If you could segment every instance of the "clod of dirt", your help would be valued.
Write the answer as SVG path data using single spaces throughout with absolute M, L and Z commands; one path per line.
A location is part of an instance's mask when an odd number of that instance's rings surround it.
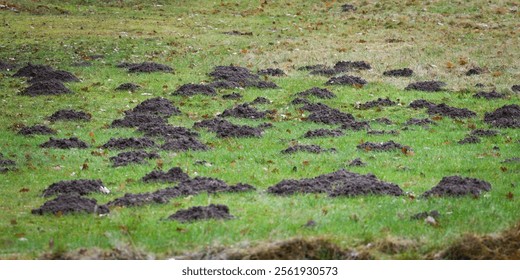
M 155 115 L 149 114 L 145 114 L 127 113 L 123 119 L 116 119 L 111 123 L 111 127 L 115 128 L 116 127 L 137 127 L 147 125 L 166 125 L 167 121 L 163 117 Z
M 366 134 L 373 135 L 386 135 L 384 134 L 393 135 L 398 135 L 399 133 L 398 131 L 394 130 L 370 130 L 366 132 L 368 133 Z
M 47 118 L 50 121 L 90 121 L 91 117 L 92 116 L 88 113 L 81 111 L 63 109 L 57 111 Z
M 43 191 L 43 196 L 47 197 L 55 195 L 68 194 L 86 195 L 92 193 L 97 192 L 106 194 L 110 193 L 110 190 L 106 188 L 103 184 L 101 180 L 96 180 L 80 179 L 78 180 L 60 181 L 52 184 Z
M 177 115 L 181 113 L 179 109 L 175 107 L 171 101 L 165 98 L 159 97 L 149 99 L 145 100 L 139 104 L 131 110 L 124 112 L 127 114 L 143 114 L 156 115 L 164 117 L 168 117 L 173 115 Z
M 259 76 L 260 75 L 275 76 L 286 76 L 286 74 L 282 69 L 276 68 L 268 68 L 266 69 L 262 69 L 257 72 Z
M 333 77 L 324 84 L 329 85 L 343 85 L 362 86 L 368 83 L 367 82 L 367 81 L 359 77 L 346 75 L 345 75 L 337 77 Z
M 478 98 L 484 98 L 488 100 L 493 99 L 501 99 L 506 97 L 506 95 L 501 93 L 499 93 L 494 90 L 490 92 L 484 92 L 484 91 L 474 94 L 473 97 Z
M 152 159 L 156 159 L 160 158 L 160 155 L 154 152 L 148 153 L 150 152 L 142 151 L 131 151 L 129 152 L 124 152 L 120 153 L 113 157 L 110 157 L 110 161 L 112 162 L 114 167 L 125 166 L 131 164 L 142 164 L 146 163 L 146 160 Z
M 314 104 L 310 103 L 305 105 L 301 109 L 312 113 L 308 116 L 308 120 L 315 122 L 327 124 L 341 124 L 350 123 L 356 120 L 352 115 L 348 113 L 344 113 L 336 109 L 330 107 L 324 104 L 318 103 Z
M 349 162 L 348 166 L 352 167 L 359 166 L 357 167 L 366 166 L 366 162 L 365 164 L 360 158 L 357 158 Z
M 520 91 L 520 85 L 513 85 L 511 88 L 512 91 L 515 92 L 519 93 Z
M 0 173 L 3 173 L 17 169 L 15 168 L 16 162 L 7 158 L 6 159 L 2 153 L 0 153 Z
M 415 125 L 426 126 L 430 124 L 435 124 L 435 122 L 428 118 L 421 119 L 411 118 L 404 124 L 407 125 Z
M 482 192 L 491 190 L 491 186 L 488 182 L 481 180 L 473 178 L 466 178 L 458 176 L 450 176 L 448 177 L 443 177 L 441 181 L 434 187 L 430 190 L 421 195 L 424 197 L 439 196 L 461 196 L 468 195 L 479 196 Z
M 207 84 L 209 86 L 213 88 L 231 89 L 240 88 L 242 87 L 240 83 L 231 81 L 221 80 L 219 81 L 215 81 L 211 83 Z
M 362 109 L 367 109 L 375 107 L 392 106 L 396 105 L 397 103 L 393 101 L 392 102 L 389 98 L 381 99 L 383 98 L 379 98 L 376 100 L 370 101 L 359 105 L 359 108 Z
M 352 70 L 368 70 L 372 68 L 370 64 L 364 61 L 339 61 L 334 65 L 334 69 L 338 71 L 344 72 Z
M 324 152 L 336 152 L 336 149 L 333 148 L 329 149 L 324 149 L 317 145 L 298 145 L 300 144 L 289 147 L 281 152 L 281 153 L 286 154 L 290 154 L 300 152 L 306 152 L 318 154 Z
M 234 100 L 243 98 L 243 97 L 240 93 L 232 92 L 234 93 L 222 95 L 222 98 L 225 99 L 230 99 Z
M 141 88 L 141 86 L 133 83 L 122 83 L 124 84 L 120 84 L 115 90 L 125 91 L 129 91 L 133 92 Z
M 260 137 L 264 131 L 260 128 L 256 128 L 245 125 L 242 126 L 233 124 L 226 120 L 219 118 L 214 118 L 216 119 L 205 120 L 198 122 L 194 124 L 194 128 L 205 128 L 210 131 L 216 132 L 218 137 L 222 138 L 229 137 Z
M 241 104 L 237 105 L 231 109 L 227 109 L 222 112 L 219 116 L 222 117 L 228 117 L 245 118 L 256 119 L 263 118 L 267 115 L 268 111 L 259 111 L 255 108 L 250 106 L 248 103 L 243 103 L 245 104 Z
M 18 134 L 27 136 L 32 135 L 52 135 L 57 134 L 55 130 L 44 125 L 35 125 L 33 126 L 28 126 L 24 127 L 18 131 Z
M 231 219 L 235 216 L 230 215 L 228 206 L 219 204 L 211 204 L 208 206 L 197 206 L 186 209 L 180 210 L 168 217 L 168 220 L 175 220 L 183 223 L 195 221 L 199 220 L 218 219 Z
M 432 210 L 432 211 L 421 212 L 413 215 L 411 217 L 412 220 L 423 220 L 427 218 L 427 217 L 431 217 L 435 219 L 437 219 L 440 217 L 440 213 L 436 210 Z
M 303 97 L 307 97 L 311 95 L 318 98 L 325 99 L 329 99 L 334 98 L 337 96 L 336 95 L 327 89 L 323 88 L 314 87 L 312 88 L 302 92 L 297 93 L 297 95 Z
M 277 184 L 268 188 L 268 192 L 277 195 L 290 195 L 298 193 L 328 193 L 331 197 L 340 196 L 346 196 L 367 195 L 371 194 L 378 195 L 393 195 L 398 196 L 404 193 L 397 185 L 380 181 L 373 174 L 362 175 L 341 169 L 335 172 L 321 175 L 310 179 L 291 180 L 283 180 Z
M 147 182 L 170 182 L 168 183 L 180 182 L 189 179 L 189 178 L 188 174 L 184 173 L 181 168 L 177 167 L 173 167 L 166 172 L 158 170 L 155 170 L 145 175 L 142 179 L 142 181 Z
M 386 76 L 403 77 L 409 77 L 413 75 L 413 70 L 409 68 L 404 68 L 402 69 L 389 70 L 382 73 Z
M 16 68 L 17 66 L 14 64 L 0 60 L 0 71 L 10 71 Z
M 344 4 L 342 5 L 341 6 L 341 11 L 344 12 L 352 12 L 356 10 L 357 9 L 354 5 L 350 4 Z
M 449 106 L 444 103 L 442 103 L 428 108 L 427 113 L 431 115 L 439 115 L 446 116 L 452 118 L 471 118 L 476 116 L 476 113 L 466 108 L 458 108 Z
M 202 143 L 196 138 L 191 136 L 187 137 L 179 137 L 174 139 L 170 139 L 165 142 L 161 147 L 162 150 L 181 151 L 189 151 L 187 150 L 198 151 L 196 150 L 202 151 L 209 150 L 209 147 Z
M 489 136 L 495 136 L 499 134 L 499 131 L 495 130 L 477 129 L 473 130 L 472 130 L 470 134 L 476 136 L 484 137 Z
M 437 81 L 421 81 L 423 82 L 418 82 L 409 84 L 405 89 L 406 90 L 415 90 L 420 91 L 433 92 L 442 91 L 444 86 L 447 85 L 443 82 Z
M 259 104 L 270 104 L 271 102 L 270 100 L 264 97 L 258 97 L 254 99 L 251 103 L 252 105 Z
M 132 67 L 140 64 L 138 63 L 122 62 L 121 62 L 116 65 L 117 68 L 127 68 Z
M 370 127 L 369 123 L 365 121 L 349 121 L 351 122 L 346 122 L 342 124 L 340 128 L 344 130 L 351 130 L 358 131 L 364 129 L 369 129 Z
M 485 69 L 479 67 L 475 67 L 470 69 L 466 72 L 466 76 L 477 75 L 479 75 L 485 72 Z
M 251 73 L 249 69 L 241 67 L 235 66 L 216 66 L 212 72 L 208 74 L 213 77 L 217 82 L 220 81 L 230 82 L 229 86 L 249 87 L 266 88 L 279 88 L 275 83 L 268 81 L 262 81 L 258 75 Z M 222 86 L 226 85 L 227 84 L 222 84 Z
M 242 32 L 235 30 L 231 30 L 233 31 L 223 32 L 222 34 L 230 35 L 245 36 L 251 36 L 254 34 L 251 32 Z
M 97 205 L 97 200 L 83 197 L 76 194 L 64 194 L 66 195 L 61 195 L 54 199 L 46 202 L 39 208 L 31 210 L 32 214 L 42 215 L 46 213 L 59 214 L 65 214 L 82 212 L 91 213 L 101 214 L 105 214 L 109 213 L 109 208 L 103 205 Z
M 111 138 L 108 142 L 101 146 L 102 148 L 109 149 L 140 149 L 154 147 L 156 145 L 154 141 L 148 138 L 142 137 L 144 138 L 137 138 L 132 137 L 128 138 Z
M 34 83 L 46 81 L 51 80 L 55 80 L 63 82 L 79 82 L 80 80 L 73 74 L 67 71 L 59 70 L 54 70 L 52 71 L 45 71 L 39 72 L 33 76 L 32 75 L 32 79 L 29 80 L 29 83 L 34 84 Z
M 474 87 L 477 87 L 482 88 L 486 86 L 482 83 L 478 83 L 474 85 L 476 86 Z
M 431 102 L 423 99 L 418 99 L 420 100 L 415 100 L 410 103 L 409 106 L 410 107 L 415 109 L 424 108 L 428 108 L 438 105 L 436 104 Z
M 66 139 L 56 139 L 51 137 L 48 141 L 40 145 L 40 147 L 45 148 L 52 148 L 67 149 L 76 148 L 81 149 L 85 149 L 89 147 L 89 145 L 83 141 L 78 139 L 77 137 L 73 137 Z
M 293 99 L 290 103 L 293 105 L 297 105 L 302 104 L 307 105 L 312 103 L 307 99 L 305 98 L 301 98 L 300 97 Z
M 46 65 L 36 65 L 29 63 L 28 64 L 28 65 L 19 69 L 14 75 L 13 73 L 13 77 L 25 77 L 30 78 L 35 76 L 39 73 L 44 72 L 51 72 L 55 70 L 51 67 Z
M 141 72 L 145 73 L 156 72 L 169 72 L 167 73 L 173 72 L 173 68 L 169 67 L 169 66 L 152 62 L 142 62 L 144 63 L 134 64 L 130 64 L 126 66 L 128 67 L 123 67 L 128 69 L 128 72 L 133 73 Z
M 193 84 L 189 83 L 191 84 L 185 84 L 179 87 L 176 91 L 172 93 L 172 95 L 189 96 L 198 95 L 196 94 L 209 95 L 216 95 L 216 92 L 214 88 L 210 86 L 206 85 L 198 84 Z
M 184 127 L 176 127 L 169 124 L 160 124 L 150 123 L 148 124 L 144 124 L 139 126 L 137 130 L 138 132 L 142 132 L 145 136 L 154 137 L 162 137 L 166 139 L 174 139 L 186 137 L 198 137 L 199 133 L 196 132 Z
M 477 136 L 471 135 L 472 136 L 468 136 L 463 139 L 462 138 L 459 142 L 458 140 L 458 144 L 474 144 L 479 143 L 482 141 Z
M 303 137 L 307 138 L 322 137 L 338 137 L 344 135 L 344 133 L 340 130 L 321 129 L 317 129 L 315 130 L 310 130 L 305 133 Z
M 520 106 L 516 104 L 512 104 L 510 105 L 506 105 L 497 109 L 492 112 L 485 113 L 484 120 L 487 123 L 495 127 L 504 128 L 520 128 Z
M 362 144 L 357 145 L 357 148 L 362 150 L 369 151 L 383 151 L 398 150 L 404 148 L 411 149 L 407 146 L 404 146 L 391 140 L 387 142 L 376 143 L 370 142 L 366 142 Z
M 43 81 L 35 83 L 20 92 L 20 95 L 30 96 L 51 95 L 69 94 L 73 92 L 65 87 L 63 83 L 57 80 L 50 80 L 46 81 Z
M 384 118 L 380 118 L 374 119 L 374 121 L 380 123 L 390 125 L 394 124 L 393 123 L 393 121 L 387 118 L 383 117 Z

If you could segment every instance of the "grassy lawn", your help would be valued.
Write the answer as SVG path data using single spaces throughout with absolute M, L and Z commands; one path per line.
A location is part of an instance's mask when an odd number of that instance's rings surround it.
M 324 238 L 343 248 L 366 248 L 386 241 L 410 245 L 398 251 L 371 250 L 373 258 L 423 258 L 448 246 L 466 233 L 485 234 L 499 232 L 515 225 L 520 219 L 520 162 L 502 163 L 507 158 L 520 157 L 519 129 L 499 129 L 499 136 L 481 137 L 481 143 L 464 145 L 456 143 L 475 128 L 491 129 L 483 120 L 484 114 L 507 104 L 520 104 L 520 97 L 510 87 L 520 83 L 519 7 L 511 1 L 428 1 L 351 1 L 358 9 L 352 12 L 341 12 L 341 4 L 334 1 L 153 1 L 147 5 L 136 1 L 0 1 L 0 59 L 23 66 L 27 63 L 44 64 L 74 73 L 82 82 L 65 84 L 75 93 L 70 95 L 29 97 L 17 94 L 27 86 L 25 79 L 11 77 L 13 72 L 0 71 L 0 153 L 16 162 L 17 170 L 0 173 L 0 258 L 36 259 L 47 253 L 58 253 L 96 247 L 107 250 L 124 246 L 163 258 L 215 247 L 250 246 L 295 238 Z M 211 117 L 235 105 L 266 96 L 272 103 L 254 106 L 262 110 L 277 110 L 270 118 L 255 120 L 228 118 L 232 123 L 255 126 L 267 121 L 273 124 L 260 138 L 218 138 L 214 133 L 200 129 L 200 141 L 212 147 L 209 151 L 170 152 L 158 150 L 162 160 L 152 160 L 145 164 L 113 168 L 109 158 L 120 151 L 94 152 L 111 138 L 142 136 L 133 129 L 108 128 L 112 121 L 122 117 L 124 111 L 151 97 L 167 97 L 183 114 L 168 118 L 170 124 L 191 128 L 195 122 Z M 77 179 L 101 179 L 111 194 L 91 194 L 101 205 L 126 194 L 153 191 L 174 184 L 144 183 L 139 179 L 157 167 L 166 170 L 178 166 L 192 177 L 199 176 L 218 178 L 229 184 L 246 183 L 256 186 L 257 192 L 240 193 L 202 194 L 171 199 L 170 203 L 112 209 L 109 215 L 80 214 L 39 216 L 30 213 L 47 200 L 40 192 L 56 181 Z M 372 173 L 381 180 L 399 185 L 408 194 L 400 197 L 368 196 L 331 198 L 323 194 L 275 196 L 266 192 L 267 188 L 285 179 L 309 178 L 342 169 L 362 174 Z M 290 103 L 298 93 L 312 87 L 325 87 L 337 95 L 332 99 L 308 98 L 370 122 L 373 130 L 399 130 L 399 135 L 371 135 L 364 131 L 346 130 L 342 137 L 302 138 L 307 130 L 338 127 L 301 120 L 309 115 Z M 221 89 L 216 96 L 175 96 L 170 94 L 185 83 L 207 83 L 213 81 L 207 74 L 216 66 L 231 64 L 249 68 L 254 72 L 270 67 L 283 69 L 288 76 L 267 78 L 280 86 L 276 89 Z M 339 60 L 368 61 L 373 69 L 349 73 L 367 80 L 368 84 L 361 88 L 348 86 L 324 86 L 329 77 L 311 75 L 296 68 L 314 64 L 334 65 Z M 452 174 L 489 181 L 493 190 L 478 197 L 424 199 L 418 196 L 437 184 L 444 177 Z M 474 111 L 478 116 L 467 119 L 437 118 L 437 125 L 404 127 L 407 119 L 429 117 L 425 110 L 408 108 L 410 101 L 424 99 Z M 234 220 L 185 223 L 163 220 L 178 210 L 211 203 L 228 205 Z M 39 148 L 50 137 L 46 135 L 28 137 L 17 134 L 19 127 L 44 123 L 57 130 L 56 138 L 77 137 L 91 144 L 91 148 L 64 150 Z M 152 61 L 174 67 L 174 73 L 135 74 L 114 66 L 121 61 L 134 62 Z M 355 146 L 363 142 L 380 142 L 390 140 L 412 147 L 414 153 L 362 151 Z M 88 112 L 93 116 L 90 122 L 49 122 L 44 119 L 59 109 L 74 109 Z M 409 82 L 439 80 L 446 83 L 445 92 L 404 91 Z M 335 148 L 338 152 L 282 154 L 293 143 L 318 145 L 324 148 Z M 359 110 L 356 104 L 387 97 L 397 102 L 396 106 Z M 413 214 L 437 209 L 441 215 L 436 226 L 410 218 Z M 404 67 L 414 69 L 414 76 L 398 78 L 383 76 L 383 71 Z M 489 101 L 472 97 L 479 90 L 506 93 L 506 98 Z M 132 92 L 113 90 L 126 81 L 139 84 L 142 89 Z M 475 66 L 487 69 L 482 75 L 466 76 L 466 71 Z M 244 97 L 240 100 L 226 100 L 220 96 L 238 91 Z M 347 163 L 358 157 L 367 164 L 362 167 L 349 167 Z M 387 117 L 395 124 L 385 125 L 371 120 Z M 240 36 L 223 34 L 234 30 L 253 34 Z M 92 66 L 76 67 L 71 64 L 89 60 Z M 310 220 L 317 222 L 315 227 L 303 227 Z M 90 59 L 94 55 L 104 55 L 99 59 Z

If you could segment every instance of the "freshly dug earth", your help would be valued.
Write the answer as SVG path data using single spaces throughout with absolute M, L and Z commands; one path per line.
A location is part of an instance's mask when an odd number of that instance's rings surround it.
M 390 70 L 383 72 L 384 77 L 385 76 L 404 77 L 409 77 L 413 75 L 413 70 L 412 70 L 409 68 L 405 68 L 401 69 Z
M 158 116 L 167 117 L 180 114 L 182 112 L 178 108 L 173 105 L 172 101 L 165 98 L 159 97 L 148 99 L 144 101 L 139 104 L 134 108 L 124 113 L 128 114 L 138 114 L 136 115 L 143 114 L 156 115 Z
M 50 121 L 90 121 L 91 117 L 91 115 L 85 112 L 81 111 L 71 110 L 67 109 L 63 109 L 57 111 L 47 118 Z
M 47 213 L 58 214 L 65 214 L 82 212 L 91 213 L 101 214 L 105 214 L 109 213 L 109 208 L 103 205 L 98 205 L 96 200 L 87 198 L 73 194 L 63 194 L 52 200 L 45 202 L 40 208 L 34 209 L 30 212 L 33 214 L 42 215 Z
M 45 81 L 37 82 L 20 92 L 20 95 L 30 96 L 33 97 L 43 95 L 52 95 L 69 94 L 73 92 L 65 87 L 63 83 L 57 80 L 49 80 Z
M 307 138 L 322 137 L 338 137 L 344 135 L 344 134 L 341 130 L 321 129 L 317 129 L 315 130 L 310 130 L 305 133 L 303 137 Z
M 384 124 L 391 125 L 393 124 L 393 121 L 387 118 L 383 117 L 384 118 L 378 118 L 373 120 L 373 121 Z
M 414 118 L 410 118 L 405 124 L 406 125 L 413 125 L 426 126 L 430 124 L 435 124 L 435 122 L 428 118 L 418 119 Z
M 520 85 L 513 85 L 511 88 L 512 91 L 515 92 L 520 93 Z
M 72 137 L 67 139 L 56 139 L 52 137 L 48 141 L 40 145 L 40 147 L 45 148 L 52 148 L 67 149 L 76 148 L 81 149 L 85 149 L 89 147 L 89 145 L 76 137 Z
M 165 142 L 161 147 L 162 150 L 181 151 L 189 151 L 187 150 L 198 151 L 196 150 L 202 151 L 209 150 L 209 147 L 202 143 L 196 138 L 192 136 L 188 136 L 184 137 L 178 137 L 174 139 L 170 139 Z
M 189 178 L 188 174 L 184 173 L 181 168 L 177 167 L 173 167 L 166 172 L 158 170 L 155 170 L 145 175 L 142 179 L 142 181 L 147 182 L 170 182 L 168 183 L 180 182 L 189 179 Z
M 351 123 L 355 121 L 355 117 L 348 113 L 344 113 L 336 109 L 330 107 L 324 104 L 318 103 L 314 104 L 310 103 L 305 105 L 300 109 L 311 112 L 307 119 L 314 122 L 328 124 L 342 124 Z
M 473 95 L 473 97 L 478 98 L 484 98 L 488 100 L 493 99 L 502 99 L 506 97 L 506 95 L 501 93 L 499 93 L 494 90 L 493 91 L 487 92 L 481 91 L 483 92 L 479 92 Z
M 352 167 L 356 166 L 360 167 L 362 166 L 366 166 L 366 162 L 365 164 L 361 159 L 362 158 L 357 158 L 349 162 L 348 166 Z
M 470 69 L 466 72 L 466 76 L 479 75 L 485 72 L 485 69 L 479 67 L 475 67 Z
M 124 84 L 120 84 L 115 90 L 124 91 L 129 91 L 133 92 L 141 88 L 141 86 L 133 83 L 122 83 Z
M 243 98 L 243 97 L 240 93 L 234 92 L 230 94 L 228 94 L 222 95 L 222 98 L 225 99 L 229 99 L 234 100 Z
M 300 97 L 293 99 L 290 103 L 290 104 L 295 105 L 296 105 L 302 104 L 307 105 L 312 103 L 307 99 L 305 98 L 301 98 Z
M 471 135 L 466 137 L 457 142 L 459 143 L 457 144 L 474 144 L 479 143 L 482 141 L 477 136 Z
M 329 77 L 343 72 L 344 71 L 339 71 L 336 69 L 328 67 L 324 67 L 326 68 L 321 68 L 313 70 L 309 72 L 310 75 L 314 75 L 329 76 Z
M 199 133 L 196 132 L 184 127 L 176 127 L 169 124 L 161 123 L 162 124 L 147 123 L 149 124 L 140 125 L 136 131 L 141 132 L 146 136 L 153 137 L 162 137 L 165 139 L 175 139 L 187 137 L 198 137 Z
M 193 84 L 189 83 L 191 84 L 185 84 L 179 87 L 176 91 L 172 93 L 172 95 L 189 96 L 198 95 L 196 94 L 209 95 L 216 95 L 216 92 L 214 88 L 210 86 L 206 85 L 198 84 Z
M 329 85 L 345 85 L 362 86 L 368 83 L 367 82 L 367 81 L 359 77 L 346 75 L 345 75 L 337 77 L 333 77 L 330 79 L 324 84 Z
M 208 206 L 197 206 L 189 208 L 184 210 L 180 210 L 168 217 L 168 220 L 175 220 L 183 223 L 201 220 L 216 219 L 230 219 L 235 218 L 229 214 L 229 210 L 228 206 L 219 204 L 211 204 Z
M 409 84 L 405 89 L 406 90 L 415 90 L 420 91 L 433 92 L 442 91 L 444 86 L 447 85 L 443 82 L 437 81 L 421 81 L 423 82 L 418 82 Z
M 490 136 L 495 136 L 499 134 L 499 131 L 495 130 L 480 129 L 476 129 L 470 132 L 471 135 L 483 137 Z
M 154 141 L 146 137 L 138 138 L 130 137 L 132 138 L 111 138 L 108 142 L 101 146 L 102 148 L 111 149 L 141 149 L 146 148 L 155 147 L 156 145 Z
M 512 104 L 510 105 L 506 105 L 497 109 L 493 112 L 485 113 L 484 120 L 487 123 L 495 127 L 504 128 L 520 128 L 520 106 L 516 104 Z
M 242 126 L 233 124 L 226 120 L 218 118 L 213 119 L 200 121 L 194 124 L 194 128 L 205 128 L 210 131 L 216 132 L 218 137 L 222 138 L 229 137 L 261 137 L 263 130 L 260 128 L 256 128 L 245 125 Z
M 290 154 L 300 152 L 305 152 L 314 153 L 318 154 L 324 152 L 336 152 L 336 149 L 333 148 L 329 149 L 324 149 L 317 145 L 294 145 L 282 151 L 281 153 L 286 154 Z
M 368 70 L 372 68 L 370 64 L 368 62 L 362 61 L 339 61 L 334 65 L 334 69 L 338 71 L 347 72 L 347 71 L 356 70 Z
M 55 195 L 68 194 L 86 195 L 92 193 L 97 192 L 107 194 L 111 192 L 103 185 L 101 180 L 78 179 L 78 180 L 60 181 L 52 184 L 43 191 L 43 196 L 47 197 Z
M 145 114 L 127 113 L 123 119 L 116 119 L 111 123 L 111 127 L 115 128 L 120 127 L 127 127 L 129 128 L 134 127 L 138 127 L 146 125 L 166 125 L 167 123 L 164 117 L 151 114 Z
M 113 157 L 110 157 L 110 161 L 112 161 L 114 167 L 125 166 L 129 164 L 142 164 L 146 163 L 146 160 L 152 159 L 156 159 L 160 158 L 160 155 L 156 153 L 152 152 L 151 153 L 144 151 L 132 151 L 128 152 L 123 152 Z
M 80 80 L 73 74 L 67 71 L 59 70 L 55 70 L 51 71 L 44 71 L 36 73 L 29 81 L 29 83 L 34 84 L 34 83 L 46 81 L 51 80 L 55 80 L 63 82 L 79 82 Z
M 268 113 L 267 111 L 259 111 L 255 108 L 250 106 L 248 103 L 243 103 L 245 104 L 241 104 L 237 105 L 231 109 L 227 109 L 222 112 L 219 116 L 222 117 L 232 117 L 241 118 L 258 119 L 266 117 Z
M 0 173 L 2 173 L 10 171 L 15 170 L 15 168 L 16 162 L 7 158 L 6 159 L 2 153 L 0 153 Z
M 231 30 L 233 31 L 223 32 L 222 34 L 230 35 L 245 36 L 251 36 L 254 34 L 251 32 L 243 32 L 235 30 Z
M 431 102 L 423 99 L 413 100 L 409 105 L 409 107 L 416 109 L 423 108 L 428 108 L 438 105 L 436 104 Z
M 421 195 L 424 197 L 441 196 L 461 196 L 468 195 L 479 196 L 482 192 L 491 190 L 491 185 L 487 182 L 479 179 L 456 176 L 450 176 L 448 177 L 443 177 L 441 181 L 434 187 L 430 190 Z
M 128 72 L 133 73 L 141 72 L 145 73 L 156 72 L 173 72 L 173 68 L 169 67 L 169 66 L 152 62 L 142 62 L 144 63 L 134 64 L 127 64 L 129 65 L 123 68 L 128 68 Z
M 398 131 L 394 130 L 369 130 L 368 129 L 367 134 L 372 135 L 383 135 L 387 134 L 392 135 L 398 135 L 399 133 Z
M 286 74 L 282 69 L 276 68 L 269 68 L 265 69 L 262 69 L 257 72 L 259 76 L 260 75 L 277 76 L 285 76 Z
M 16 68 L 17 66 L 14 64 L 0 60 L 0 71 L 10 71 Z
M 367 151 L 383 151 L 398 150 L 404 148 L 410 149 L 409 147 L 405 146 L 402 145 L 391 140 L 392 141 L 378 143 L 368 142 L 366 142 L 362 144 L 357 145 L 357 148 L 360 149 Z
M 55 130 L 45 125 L 35 125 L 33 126 L 28 126 L 24 127 L 18 131 L 18 134 L 27 136 L 32 135 L 52 135 L 57 134 Z
M 216 66 L 214 69 L 209 75 L 215 79 L 216 83 L 211 85 L 215 87 L 231 88 L 238 87 L 246 87 L 269 88 L 279 88 L 275 83 L 269 81 L 265 81 L 261 80 L 259 76 L 251 73 L 249 69 L 243 67 L 233 66 Z
M 427 111 L 428 114 L 433 115 L 439 115 L 446 116 L 452 118 L 471 118 L 476 116 L 476 113 L 466 108 L 460 108 L 452 107 L 444 103 L 442 103 L 437 105 L 429 107 Z
M 359 105 L 359 108 L 362 109 L 367 109 L 377 107 L 389 106 L 393 106 L 397 104 L 396 102 L 392 101 L 388 98 L 382 99 L 383 98 L 379 98 L 376 100 L 370 101 Z
M 51 72 L 55 70 L 51 67 L 46 65 L 36 65 L 29 63 L 28 64 L 28 65 L 19 69 L 14 75 L 13 73 L 13 77 L 25 77 L 30 78 L 35 76 L 43 72 Z
M 334 98 L 337 96 L 336 95 L 327 89 L 323 88 L 313 87 L 313 88 L 306 90 L 302 92 L 297 93 L 297 95 L 303 97 L 307 97 L 311 95 L 318 98 L 325 99 L 329 99 Z
M 270 104 L 271 102 L 270 100 L 264 97 L 258 97 L 254 99 L 251 103 L 252 105 L 259 104 Z

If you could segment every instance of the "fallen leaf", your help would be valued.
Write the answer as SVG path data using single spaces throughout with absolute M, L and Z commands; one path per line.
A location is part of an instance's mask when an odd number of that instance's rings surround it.
M 22 193 L 23 193 L 31 191 L 27 188 L 23 188 L 18 191 Z
M 503 166 L 500 167 L 500 168 L 502 172 L 506 172 L 508 170 L 507 167 Z
M 507 199 L 512 200 L 513 200 L 514 196 L 515 195 L 511 192 L 508 192 L 508 194 L 506 196 Z

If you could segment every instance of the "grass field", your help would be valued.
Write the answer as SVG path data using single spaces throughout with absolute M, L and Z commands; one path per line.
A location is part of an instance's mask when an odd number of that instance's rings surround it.
M 83 248 L 124 248 L 162 258 L 221 247 L 246 247 L 299 238 L 310 240 L 323 238 L 342 248 L 369 251 L 372 258 L 427 258 L 447 247 L 465 234 L 491 234 L 510 228 L 520 221 L 520 162 L 502 163 L 507 158 L 520 157 L 519 129 L 500 129 L 499 136 L 483 137 L 478 144 L 461 145 L 457 143 L 474 128 L 490 129 L 483 120 L 484 114 L 505 105 L 520 103 L 519 95 L 510 89 L 520 82 L 519 6 L 512 1 L 401 1 L 352 1 L 358 10 L 342 13 L 340 3 L 332 1 L 148 1 L 46 1 L 0 1 L 0 59 L 22 66 L 29 62 L 48 65 L 74 73 L 82 82 L 66 84 L 75 95 L 26 97 L 17 93 L 28 86 L 25 80 L 11 77 L 13 71 L 0 71 L 0 153 L 16 162 L 17 170 L 0 174 L 0 258 L 34 259 L 48 253 L 56 256 Z M 183 114 L 169 118 L 169 123 L 190 128 L 195 123 L 240 103 L 250 102 L 260 95 L 273 102 L 255 107 L 277 111 L 270 119 L 252 120 L 229 118 L 232 123 L 254 125 L 267 121 L 274 123 L 261 138 L 219 138 L 213 133 L 200 129 L 201 141 L 213 147 L 210 151 L 171 152 L 160 151 L 161 161 L 152 160 L 147 164 L 113 168 L 108 158 L 119 152 L 91 153 L 111 138 L 140 136 L 132 129 L 108 128 L 112 120 L 123 117 L 123 112 L 152 97 L 165 97 L 181 110 Z M 112 209 L 109 215 L 78 214 L 33 216 L 31 210 L 45 203 L 40 191 L 56 181 L 77 179 L 101 179 L 111 193 L 89 195 L 102 204 L 128 193 L 151 191 L 170 185 L 144 183 L 139 179 L 156 168 L 168 169 L 177 166 L 190 175 L 218 178 L 229 184 L 246 183 L 256 186 L 257 192 L 180 197 L 164 204 Z M 330 198 L 325 195 L 305 194 L 279 197 L 267 193 L 266 189 L 284 179 L 308 178 L 335 171 L 342 168 L 361 174 L 371 173 L 384 181 L 397 184 L 408 194 L 400 197 L 378 196 Z M 371 122 L 372 129 L 399 130 L 399 135 L 370 135 L 363 131 L 346 131 L 342 137 L 309 139 L 301 137 L 310 129 L 335 127 L 301 120 L 307 113 L 290 104 L 296 94 L 312 87 L 326 87 L 338 96 L 330 100 L 309 99 L 352 114 L 361 121 L 387 117 L 395 124 L 386 125 Z M 271 67 L 283 69 L 288 76 L 267 78 L 280 86 L 276 89 L 220 89 L 217 96 L 182 97 L 170 94 L 185 83 L 206 83 L 213 80 L 207 75 L 215 66 L 231 64 L 257 70 Z M 368 61 L 373 69 L 349 73 L 369 81 L 365 87 L 323 86 L 328 77 L 310 75 L 298 67 L 320 63 L 332 66 L 339 60 Z M 489 181 L 493 190 L 478 197 L 422 199 L 418 196 L 436 185 L 444 176 L 458 175 Z M 476 111 L 477 117 L 459 120 L 443 117 L 426 129 L 416 125 L 402 130 L 407 119 L 429 117 L 424 110 L 413 110 L 407 105 L 418 98 Z M 64 150 L 39 148 L 48 136 L 27 137 L 16 134 L 20 126 L 45 123 L 58 131 L 58 138 L 75 136 L 91 144 L 91 148 Z M 163 220 L 180 209 L 211 203 L 226 204 L 236 220 L 184 223 Z M 114 66 L 121 61 L 134 62 L 153 61 L 174 67 L 174 73 L 133 74 Z M 413 147 L 414 153 L 361 151 L 355 146 L 365 141 L 378 142 L 392 140 Z M 90 122 L 49 122 L 44 119 L 61 108 L 87 111 L 93 116 Z M 294 143 L 311 144 L 337 149 L 336 153 L 309 154 L 304 152 L 288 155 L 279 153 Z M 404 91 L 404 87 L 413 81 L 440 80 L 447 84 L 445 92 Z M 381 97 L 398 102 L 397 106 L 360 110 L 354 106 Z M 437 209 L 441 214 L 436 226 L 409 217 L 414 214 Z M 506 94 L 506 98 L 489 101 L 472 97 L 477 91 L 493 89 Z M 414 69 L 413 77 L 397 78 L 382 76 L 383 71 L 404 67 Z M 126 82 L 137 83 L 143 87 L 136 92 L 114 91 L 118 85 Z M 237 91 L 244 96 L 240 101 L 224 100 L 219 96 Z M 466 76 L 466 71 L 475 66 L 486 69 L 482 75 Z M 348 167 L 349 162 L 358 157 L 368 164 L 363 167 Z M 244 37 L 223 34 L 234 30 L 253 33 Z M 398 249 L 386 250 L 376 244 L 394 244 Z M 88 67 L 70 66 L 85 60 L 93 64 Z M 303 227 L 310 220 L 317 222 L 315 227 Z M 196 161 L 206 161 L 212 165 L 199 165 Z M 99 59 L 90 59 L 94 55 L 104 55 Z

